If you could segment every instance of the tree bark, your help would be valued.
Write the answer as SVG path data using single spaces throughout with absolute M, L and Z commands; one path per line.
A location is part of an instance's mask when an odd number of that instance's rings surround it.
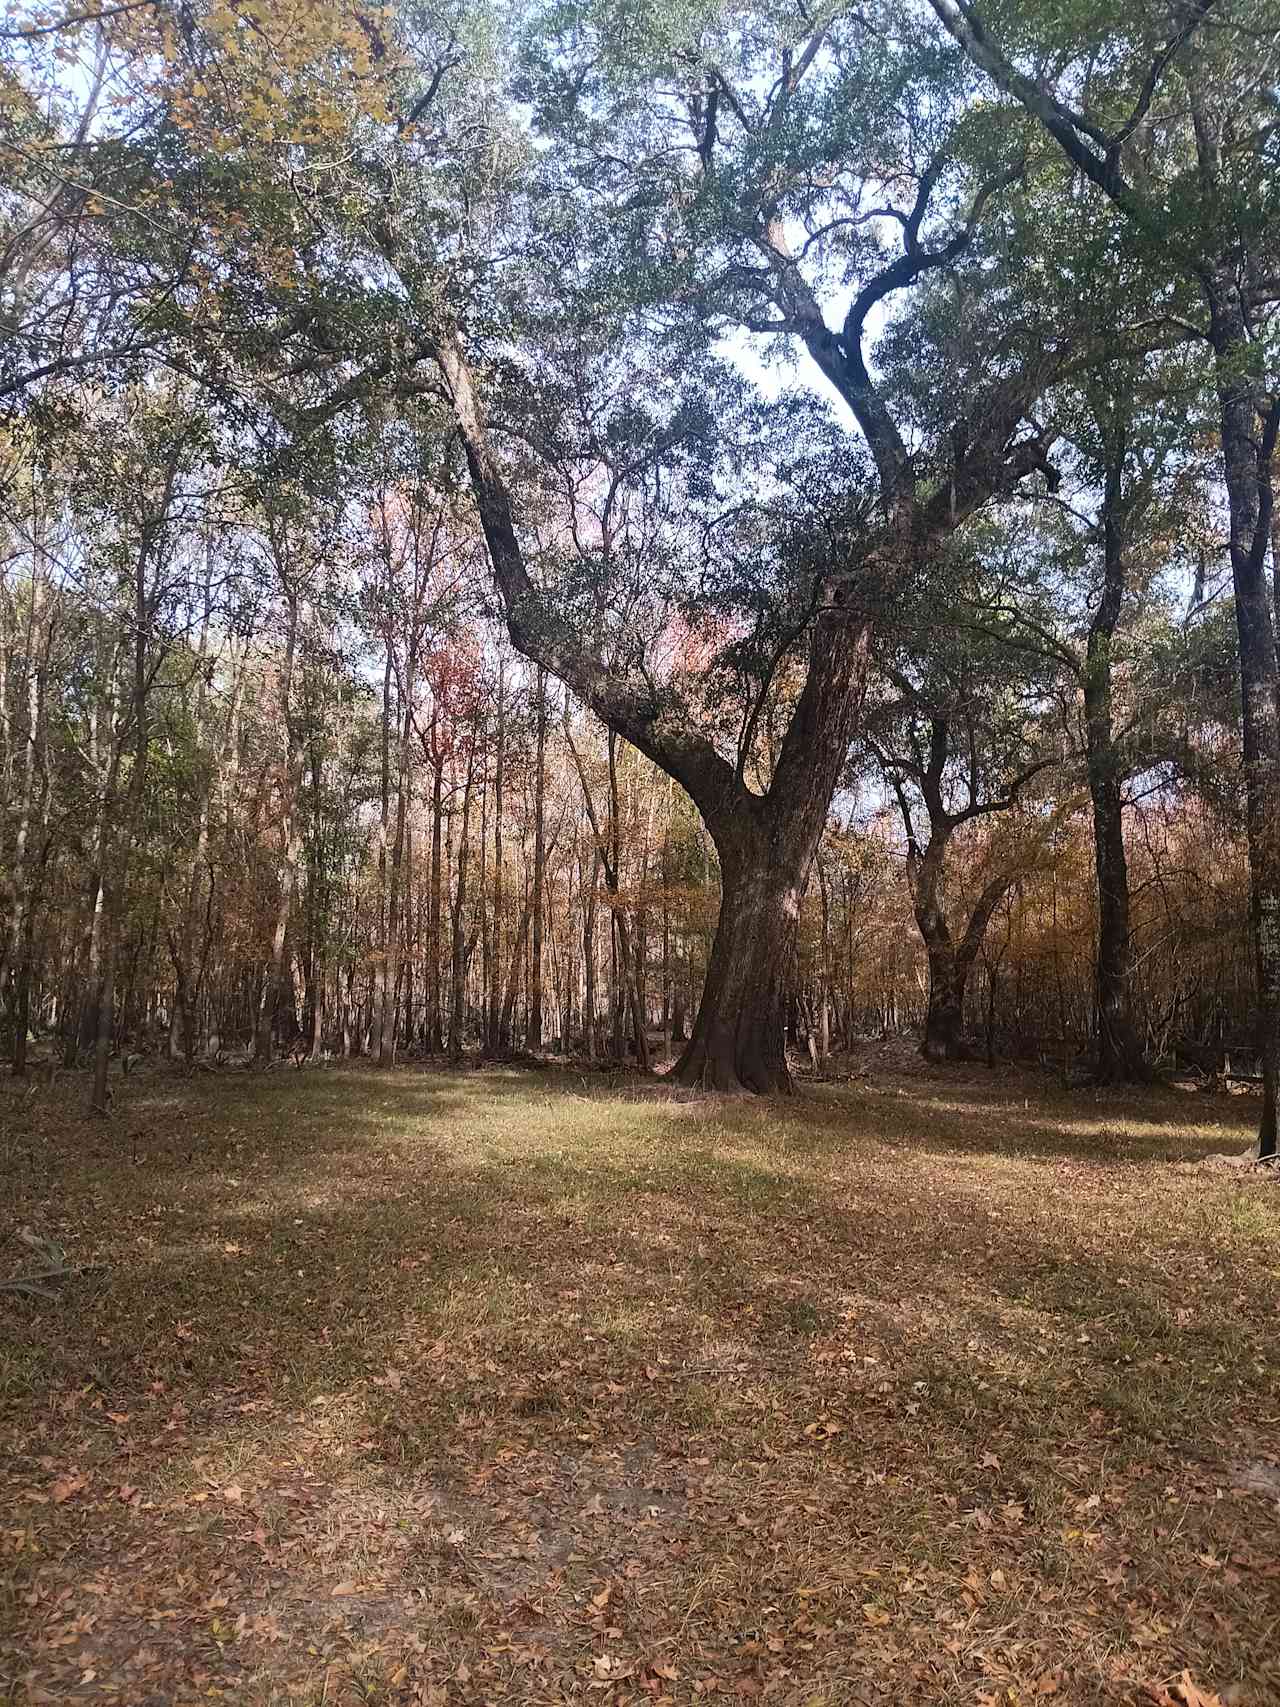
M 1123 830 L 1123 772 L 1114 737 L 1111 650 L 1125 588 L 1125 550 L 1122 482 L 1124 443 L 1112 447 L 1106 474 L 1103 508 L 1103 591 L 1088 633 L 1083 684 L 1086 730 L 1086 767 L 1092 812 L 1099 919 L 1095 972 L 1095 992 L 1099 1083 L 1144 1082 L 1151 1076 L 1133 1024 L 1131 1008 L 1132 953 L 1128 872 Z
M 465 912 L 467 892 L 470 811 L 473 787 L 475 749 L 474 730 L 465 777 L 458 850 L 458 869 L 452 913 L 451 952 L 451 990 L 449 1036 L 449 1054 L 452 1061 L 459 1063 L 463 1055 L 465 1015 L 465 983 L 469 956 L 465 928 Z
M 35 806 L 36 753 L 42 734 L 44 692 L 53 622 L 48 625 L 43 656 L 37 657 L 37 633 L 41 618 L 42 583 L 38 552 L 30 586 L 30 604 L 23 662 L 27 704 L 18 819 L 12 861 L 12 904 L 9 929 L 10 997 L 10 1019 L 13 1036 L 12 1076 L 25 1077 L 36 881 L 29 849 Z M 48 804 L 48 766 L 44 791 L 46 813 Z
M 389 994 L 390 922 L 391 763 L 392 739 L 391 725 L 393 669 L 392 646 L 388 620 L 388 631 L 384 637 L 385 651 L 379 734 L 379 814 L 376 834 L 378 879 L 379 936 L 375 978 L 374 1007 L 378 1036 L 378 1066 L 389 1065 L 383 1058 L 383 1048 L 387 1035 L 391 998 Z
M 584 1051 L 588 1060 L 594 1060 L 596 1053 L 596 958 L 595 929 L 600 857 L 599 849 L 593 845 L 589 881 L 585 876 L 587 862 L 583 861 L 583 965 L 584 971 L 583 994 L 583 1027 Z
M 443 1027 L 441 961 L 444 866 L 443 849 L 443 755 L 437 745 L 438 729 L 438 712 L 433 710 L 431 725 L 431 753 L 433 769 L 432 798 L 432 825 L 427 956 L 427 1047 L 430 1052 L 439 1053 L 443 1048 Z
M 386 924 L 383 997 L 381 1006 L 378 1065 L 384 1067 L 394 1066 L 396 1049 L 396 1009 L 399 986 L 402 900 L 404 877 L 407 813 L 411 781 L 409 735 L 410 713 L 416 668 L 416 643 L 412 635 L 407 650 L 405 679 L 399 686 L 395 749 L 394 829 L 389 854 L 389 872 L 386 887 Z
M 536 684 L 536 741 L 534 791 L 534 851 L 530 976 L 527 1045 L 531 1052 L 540 1051 L 543 1040 L 543 949 L 546 851 L 545 844 L 545 801 L 547 716 L 545 671 L 539 667 Z
M 719 1091 L 787 1092 L 793 1087 L 785 1051 L 785 1022 L 802 892 L 811 851 L 806 835 L 796 834 L 774 848 L 766 825 L 745 816 L 735 827 L 721 826 L 716 838 L 721 868 L 721 907 L 706 974 L 703 996 L 688 1042 L 670 1074 L 677 1084 Z
M 949 935 L 926 944 L 929 982 L 928 999 L 921 1052 L 926 1060 L 933 1062 L 955 1061 L 967 1058 L 969 1053 L 964 1032 L 964 1004 L 967 968 L 959 961 Z
M 280 687 L 280 710 L 285 732 L 284 762 L 279 783 L 279 807 L 281 848 L 278 869 L 279 886 L 267 963 L 262 976 L 255 1027 L 254 1060 L 260 1066 L 266 1066 L 272 1059 L 274 1027 L 278 1007 L 289 922 L 296 892 L 301 843 L 298 798 L 304 755 L 293 699 L 299 624 L 299 602 L 296 593 L 286 586 L 288 618 Z
M 501 1031 L 502 1004 L 499 972 L 502 962 L 505 867 L 503 833 L 506 727 L 505 678 L 505 658 L 499 658 L 494 784 L 494 828 L 493 837 L 494 859 L 491 985 L 487 1029 L 487 1050 L 496 1054 L 502 1042 Z

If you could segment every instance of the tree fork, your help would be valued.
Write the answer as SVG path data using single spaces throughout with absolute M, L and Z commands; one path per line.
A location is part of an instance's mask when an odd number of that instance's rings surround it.
M 648 681 L 615 673 L 548 611 L 526 569 L 504 477 L 493 453 L 464 354 L 455 339 L 439 343 L 434 354 L 448 389 L 467 458 L 470 479 L 512 642 L 524 655 L 568 684 L 610 728 L 628 740 L 689 793 L 717 845 L 723 876 L 722 909 L 706 983 L 689 1044 L 674 1071 L 677 1082 L 762 1092 L 791 1089 L 783 1032 L 783 994 L 791 971 L 801 897 L 837 780 L 862 712 L 867 676 L 870 617 L 842 604 L 832 589 L 812 625 L 808 670 L 766 794 L 756 794 L 710 741 L 663 703 Z

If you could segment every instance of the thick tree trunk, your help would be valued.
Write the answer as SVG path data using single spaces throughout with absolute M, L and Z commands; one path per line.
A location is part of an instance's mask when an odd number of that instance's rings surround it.
M 722 904 L 699 1008 L 688 1042 L 671 1074 L 677 1082 L 720 1090 L 789 1091 L 793 1088 L 785 1050 L 786 1008 L 791 989 L 800 912 L 809 870 L 826 822 L 831 796 L 862 712 L 871 623 L 837 608 L 815 626 L 804 688 L 786 732 L 769 791 L 763 798 L 743 791 L 717 810 L 711 799 L 696 800 L 715 841 L 721 864 Z
M 788 1092 L 793 1088 L 785 1051 L 785 1023 L 801 898 L 812 848 L 799 836 L 771 859 L 767 835 L 747 819 L 732 830 L 722 829 L 717 841 L 720 848 L 722 900 L 701 1002 L 690 1038 L 670 1076 L 680 1084 L 720 1091 Z
M 908 839 L 907 872 L 916 922 L 926 949 L 928 980 L 926 1017 L 919 1051 L 930 1062 L 962 1059 L 966 1053 L 963 1031 L 964 985 L 968 965 L 963 966 L 942 906 L 944 867 L 955 824 L 942 806 L 938 786 L 946 750 L 945 724 L 935 719 L 931 752 L 937 776 L 926 775 L 924 790 L 930 821 L 930 838 L 921 853 L 916 841 L 912 818 L 904 799 L 900 798 Z
M 968 966 L 957 954 L 949 937 L 940 937 L 926 944 L 929 976 L 928 1000 L 921 1052 L 927 1061 L 936 1062 L 961 1060 L 969 1057 L 964 1028 L 964 1003 Z
M 936 1062 L 972 1059 L 972 1051 L 964 1024 L 965 1000 L 970 974 L 981 950 L 993 915 L 1025 866 L 1026 854 L 1011 857 L 983 887 L 970 913 L 962 936 L 955 938 L 938 902 L 943 859 L 951 830 L 937 830 L 922 858 L 916 857 L 913 885 L 916 919 L 926 946 L 929 975 L 928 1003 L 921 1052 L 925 1059 Z

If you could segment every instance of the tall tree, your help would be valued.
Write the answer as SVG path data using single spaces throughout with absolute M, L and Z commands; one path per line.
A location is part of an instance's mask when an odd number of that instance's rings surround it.
M 929 979 L 922 1051 L 928 1060 L 958 1059 L 969 1053 L 964 1024 L 966 989 L 993 915 L 1015 882 L 1034 863 L 1052 814 L 1017 811 L 1046 771 L 1065 757 L 1049 665 L 1016 650 L 936 621 L 936 610 L 922 630 L 905 627 L 896 646 L 885 633 L 878 649 L 889 701 L 873 722 L 868 741 L 899 809 L 906 840 L 906 872 L 914 916 L 926 949 Z M 958 929 L 955 920 L 955 843 L 968 826 L 980 823 L 987 829 L 985 850 Z M 1011 822 L 992 832 L 996 815 Z
M 1266 573 L 1273 507 L 1272 468 L 1280 415 L 1268 330 L 1279 298 L 1280 211 L 1274 205 L 1274 88 L 1280 63 L 1280 12 L 1267 0 L 1199 0 L 1140 8 L 1122 21 L 1038 7 L 1007 11 L 962 0 L 929 0 L 946 31 L 1016 108 L 1030 115 L 1123 221 L 1140 256 L 1170 283 L 1187 286 L 1200 303 L 1195 328 L 1210 353 L 1215 378 L 1237 628 L 1242 734 L 1264 1097 L 1259 1130 L 1260 1155 L 1275 1156 L 1280 1085 L 1280 673 L 1277 666 L 1276 615 Z

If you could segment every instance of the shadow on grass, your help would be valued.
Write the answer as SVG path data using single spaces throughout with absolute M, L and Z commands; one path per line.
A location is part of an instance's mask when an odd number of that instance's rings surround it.
M 1210 1491 L 1172 1539 L 1160 1513 L 1182 1444 L 1221 1458 L 1248 1419 L 1273 1414 L 1280 1346 L 1271 1298 L 1280 1227 L 1270 1200 L 1217 1177 L 1192 1179 L 1151 1165 L 1215 1143 L 1203 1123 L 1178 1133 L 1176 1099 L 1056 1100 L 981 1084 L 807 1090 L 779 1104 L 610 1092 L 569 1076 L 357 1070 L 139 1083 L 112 1128 L 85 1127 L 66 1105 L 45 1105 L 0 1151 L 15 1220 L 35 1223 L 107 1273 L 72 1290 L 56 1321 L 38 1304 L 14 1301 L 0 1353 L 9 1478 L 30 1492 L 41 1538 L 21 1593 L 65 1566 L 75 1582 L 129 1560 L 115 1614 L 123 1648 L 144 1639 L 132 1576 L 153 1556 L 170 1597 L 175 1558 L 196 1584 L 190 1629 L 207 1628 L 222 1562 L 267 1573 L 249 1607 L 316 1604 L 308 1641 L 365 1577 L 432 1595 L 430 1619 L 460 1618 L 449 1642 L 509 1629 L 529 1596 L 589 1668 L 599 1655 L 583 1611 L 642 1554 L 657 1635 L 740 1657 L 742 1633 L 785 1604 L 814 1628 L 816 1580 L 843 1583 L 861 1641 L 867 1604 L 910 1560 L 969 1584 L 977 1548 L 979 1595 L 1024 1555 L 1053 1593 L 1093 1595 L 1103 1550 L 1143 1563 L 1142 1592 L 1194 1625 L 1202 1651 L 1217 1638 L 1207 1619 L 1245 1602 L 1264 1631 L 1266 1588 L 1249 1580 L 1217 1601 L 1202 1559 L 1237 1543 L 1239 1510 Z M 958 1616 L 993 1639 L 1040 1602 L 983 1608 L 973 1592 Z M 70 1464 L 101 1496 L 88 1516 L 49 1492 Z M 1264 1637 L 1243 1636 L 1239 1664 L 1269 1665 Z M 1186 1650 L 1171 1641 L 1158 1665 L 1174 1676 Z M 1106 1651 L 1128 1638 L 1119 1601 Z M 646 1631 L 636 1656 L 669 1651 Z M 433 1530 L 467 1536 L 465 1558 Z M 566 1582 L 566 1613 L 546 1612 Z
M 950 1087 L 921 1101 L 814 1090 L 787 1104 L 611 1098 L 515 1071 L 456 1074 L 347 1072 L 218 1081 L 208 1092 L 161 1081 L 137 1097 L 130 1156 L 103 1133 L 76 1156 L 64 1131 L 66 1196 L 16 1189 L 22 1215 L 80 1239 L 82 1254 L 110 1262 L 110 1280 L 72 1312 L 74 1331 L 51 1355 L 105 1388 L 271 1386 L 290 1403 L 370 1377 L 406 1348 L 483 1331 L 502 1343 L 501 1382 L 514 1382 L 531 1338 L 591 1335 L 633 1365 L 695 1358 L 702 1343 L 728 1331 L 762 1357 L 851 1311 L 875 1322 L 880 1340 L 941 1369 L 975 1333 L 999 1389 L 1056 1375 L 1046 1361 L 1088 1323 L 1089 1358 L 1119 1376 L 1150 1354 L 1181 1358 L 1198 1330 L 1177 1324 L 1187 1281 L 1177 1262 L 1188 1235 L 1110 1187 L 1169 1140 L 1125 1126 L 1123 1144 L 1043 1118 L 1027 1127 L 1018 1100 Z M 1211 1316 L 1221 1365 L 1250 1377 L 1260 1324 L 1243 1308 Z M 1280 1230 L 1266 1212 L 1219 1253 L 1224 1286 L 1235 1263 L 1276 1257 Z M 1089 1163 L 1088 1176 L 1028 1184 L 1046 1160 Z M 37 1381 L 45 1349 L 36 1343 L 16 1363 Z M 1202 1409 L 1192 1387 L 1180 1402 Z

